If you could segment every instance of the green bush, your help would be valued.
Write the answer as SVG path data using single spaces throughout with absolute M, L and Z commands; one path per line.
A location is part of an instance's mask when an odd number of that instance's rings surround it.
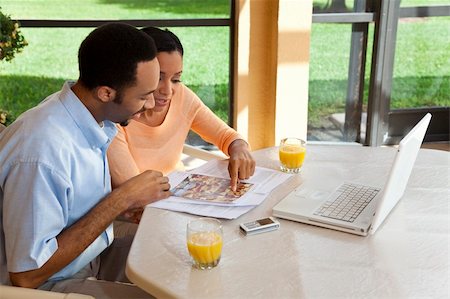
M 21 33 L 19 27 L 19 23 L 15 21 L 11 20 L 10 16 L 2 13 L 0 6 L 0 60 L 10 61 L 14 58 L 15 54 L 21 52 L 26 45 L 27 47 L 27 42 L 24 37 Z
M 2 12 L 0 6 L 0 60 L 11 61 L 15 56 L 15 54 L 21 52 L 26 45 L 28 44 L 24 37 L 21 33 L 19 27 L 19 23 L 11 19 L 9 15 L 7 15 Z M 10 111 L 4 110 L 0 106 L 0 123 L 6 125 L 10 124 L 15 118 Z

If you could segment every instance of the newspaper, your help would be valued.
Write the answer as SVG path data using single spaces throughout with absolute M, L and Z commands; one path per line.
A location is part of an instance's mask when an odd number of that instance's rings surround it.
M 294 175 L 267 168 L 256 167 L 254 175 L 250 179 L 241 181 L 240 180 L 237 193 L 230 190 L 230 180 L 227 168 L 228 164 L 228 160 L 212 160 L 199 167 L 188 172 L 173 172 L 168 175 L 171 186 L 173 186 L 171 190 L 173 195 L 166 199 L 155 202 L 149 205 L 151 207 L 164 209 L 211 217 L 229 219 L 234 219 L 251 210 L 265 200 L 272 190 Z

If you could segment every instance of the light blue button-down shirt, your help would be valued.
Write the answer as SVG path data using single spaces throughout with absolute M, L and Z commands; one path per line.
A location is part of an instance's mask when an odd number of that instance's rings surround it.
M 38 106 L 24 113 L 12 124 L 0 134 L 0 283 L 10 284 L 8 272 L 21 272 L 39 268 L 54 254 L 58 247 L 56 236 L 83 216 L 111 191 L 110 177 L 106 155 L 107 149 L 116 132 L 113 122 L 105 121 L 101 128 L 92 115 L 71 90 L 72 82 L 66 82 L 61 91 L 50 96 Z M 71 277 L 95 258 L 113 241 L 112 224 L 85 251 L 67 266 L 50 278 L 50 280 L 59 280 Z

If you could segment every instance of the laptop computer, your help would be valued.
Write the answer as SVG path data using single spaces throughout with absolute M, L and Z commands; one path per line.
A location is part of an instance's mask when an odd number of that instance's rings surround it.
M 297 188 L 273 207 L 273 215 L 280 218 L 296 221 L 364 236 L 374 233 L 380 226 L 403 195 L 420 147 L 431 119 L 431 114 L 427 113 L 400 142 L 386 183 L 383 188 L 362 185 L 344 181 L 332 194 L 327 194 L 321 198 L 306 198 L 298 194 L 302 186 Z

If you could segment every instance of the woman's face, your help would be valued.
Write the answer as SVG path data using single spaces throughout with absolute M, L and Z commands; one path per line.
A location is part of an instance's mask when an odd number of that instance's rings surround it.
M 183 60 L 181 55 L 177 50 L 172 52 L 159 52 L 157 56 L 160 66 L 160 78 L 158 86 L 154 93 L 155 105 L 152 111 L 156 112 L 167 111 L 174 94 L 176 93 L 180 86 L 182 72 L 183 66 Z

